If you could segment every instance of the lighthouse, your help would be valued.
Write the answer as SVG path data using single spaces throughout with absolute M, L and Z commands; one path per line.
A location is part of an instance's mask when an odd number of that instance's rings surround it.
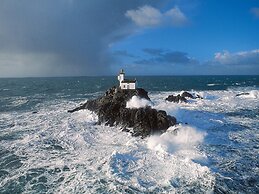
M 119 72 L 118 79 L 120 84 L 120 88 L 123 89 L 129 89 L 133 90 L 131 89 L 136 89 L 136 79 L 134 80 L 125 79 L 125 73 L 123 69 L 121 69 L 120 74 Z

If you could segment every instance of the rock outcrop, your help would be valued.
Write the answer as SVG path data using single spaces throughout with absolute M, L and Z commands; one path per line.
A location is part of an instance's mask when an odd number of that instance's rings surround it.
M 81 109 L 86 109 L 90 110 L 94 112 L 98 115 L 98 124 L 104 123 L 110 126 L 119 125 L 126 131 L 131 131 L 132 135 L 145 137 L 151 134 L 158 133 L 162 133 L 170 127 L 176 124 L 176 119 L 168 114 L 164 111 L 154 109 L 149 106 L 140 108 L 126 108 L 127 101 L 128 101 L 134 96 L 138 96 L 139 98 L 143 98 L 149 100 L 148 93 L 144 89 L 138 88 L 134 90 L 122 90 L 116 87 L 114 87 L 106 91 L 105 95 L 97 99 L 89 100 L 84 104 L 72 110 L 67 111 L 72 112 L 77 111 Z M 131 130 L 128 129 L 131 128 Z
M 190 93 L 185 91 L 181 94 L 181 97 L 187 98 L 185 97 L 189 98 L 194 99 L 196 98 Z
M 180 94 L 176 95 L 178 96 L 170 95 L 164 100 L 166 100 L 170 102 L 177 102 L 175 103 L 183 102 L 187 102 L 187 100 L 184 96 L 183 98 Z
M 236 94 L 236 97 L 241 96 L 250 95 L 250 93 L 245 92 L 243 93 Z
M 193 95 L 190 93 L 185 91 L 185 92 L 182 93 L 175 96 L 173 95 L 169 95 L 165 100 L 169 101 L 170 102 L 177 102 L 175 103 L 183 102 L 187 102 L 187 98 L 195 99 L 197 98 L 204 99 L 199 95 L 197 94 Z

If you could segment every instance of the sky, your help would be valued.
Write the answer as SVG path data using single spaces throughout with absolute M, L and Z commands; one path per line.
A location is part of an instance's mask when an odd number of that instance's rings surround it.
M 122 67 L 128 75 L 259 75 L 259 0 L 128 0 L 43 0 L 0 0 L 0 77 L 90 76 L 116 75 Z

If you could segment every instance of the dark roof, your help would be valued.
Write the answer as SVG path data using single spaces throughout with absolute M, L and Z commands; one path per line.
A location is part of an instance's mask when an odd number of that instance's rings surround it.
M 121 82 L 124 83 L 135 83 L 137 81 L 135 80 L 129 80 L 125 79 Z

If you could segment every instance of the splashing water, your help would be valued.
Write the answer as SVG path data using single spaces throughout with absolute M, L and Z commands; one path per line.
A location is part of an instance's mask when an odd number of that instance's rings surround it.
M 126 108 L 139 108 L 149 106 L 153 105 L 152 104 L 149 100 L 145 99 L 143 99 L 137 96 L 133 96 L 126 104 Z

